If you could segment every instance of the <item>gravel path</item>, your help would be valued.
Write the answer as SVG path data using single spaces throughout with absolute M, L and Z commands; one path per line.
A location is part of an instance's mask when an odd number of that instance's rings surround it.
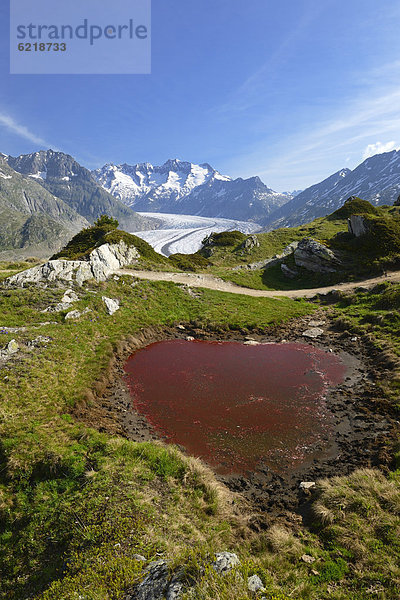
M 390 273 L 386 276 L 381 276 L 372 278 L 357 282 L 337 284 L 336 285 L 317 288 L 296 290 L 275 290 L 271 291 L 263 290 L 256 290 L 239 286 L 207 274 L 185 273 L 155 272 L 151 271 L 120 270 L 115 273 L 129 275 L 142 279 L 153 281 L 167 281 L 187 285 L 193 287 L 200 287 L 219 291 L 256 297 L 268 297 L 311 298 L 318 294 L 325 294 L 333 290 L 349 291 L 361 286 L 364 287 L 371 287 L 383 281 L 400 282 L 400 271 Z

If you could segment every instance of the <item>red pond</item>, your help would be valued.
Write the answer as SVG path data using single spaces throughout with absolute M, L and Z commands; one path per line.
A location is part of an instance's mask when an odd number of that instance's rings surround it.
M 307 345 L 291 343 L 279 344 L 246 345 L 236 342 L 212 342 L 173 340 L 151 344 L 132 355 L 125 365 L 126 379 L 132 395 L 134 408 L 148 420 L 159 434 L 169 442 L 183 445 L 190 454 L 200 457 L 214 467 L 221 474 L 238 473 L 254 470 L 263 465 L 277 472 L 298 467 L 306 461 L 322 455 L 333 430 L 333 417 L 326 405 L 324 397 L 329 386 L 337 385 L 344 379 L 346 368 L 338 356 Z

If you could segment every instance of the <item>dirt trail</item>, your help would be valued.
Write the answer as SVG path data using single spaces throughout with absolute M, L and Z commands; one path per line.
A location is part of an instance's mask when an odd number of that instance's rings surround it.
M 120 270 L 115 273 L 129 275 L 142 279 L 153 281 L 167 281 L 187 285 L 193 287 L 200 287 L 213 290 L 256 297 L 268 297 L 311 298 L 318 294 L 325 294 L 333 290 L 349 291 L 361 286 L 366 287 L 371 287 L 383 281 L 400 282 L 400 271 L 390 273 L 386 276 L 381 276 L 368 279 L 361 281 L 349 283 L 342 283 L 330 286 L 309 289 L 291 290 L 256 290 L 239 286 L 229 282 L 224 281 L 211 275 L 191 273 L 178 273 L 126 270 Z

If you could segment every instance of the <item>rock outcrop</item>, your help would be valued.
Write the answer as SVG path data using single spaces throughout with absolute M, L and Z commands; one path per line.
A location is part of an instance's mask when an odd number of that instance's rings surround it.
M 298 246 L 298 242 L 296 241 L 291 243 L 283 249 L 281 253 L 277 254 L 270 258 L 260 261 L 245 265 L 240 265 L 232 269 L 235 271 L 246 270 L 250 270 L 267 269 L 276 265 L 280 263 L 287 257 L 291 255 Z
M 289 267 L 284 263 L 282 263 L 281 266 L 281 270 L 283 275 L 289 279 L 294 279 L 299 275 L 298 271 L 294 270 Z
M 249 252 L 253 249 L 260 246 L 259 240 L 258 239 L 256 235 L 252 235 L 248 237 L 247 237 L 242 244 L 241 247 L 245 252 Z
M 80 286 L 87 280 L 94 279 L 97 281 L 105 281 L 115 271 L 127 265 L 136 263 L 140 256 L 138 250 L 133 246 L 128 246 L 123 240 L 116 244 L 105 244 L 96 249 L 91 252 L 87 261 L 67 260 L 64 259 L 52 260 L 17 274 L 11 277 L 6 280 L 6 285 L 18 287 L 23 287 L 28 283 L 47 283 L 52 282 L 75 283 Z
M 239 558 L 235 553 L 225 552 L 216 553 L 214 562 L 212 566 L 216 572 L 220 574 L 224 574 L 232 570 L 236 566 L 240 564 Z
M 109 315 L 112 315 L 119 310 L 120 306 L 119 300 L 115 299 L 113 299 L 103 296 L 102 299 L 104 302 L 106 306 L 107 311 Z
M 362 215 L 351 215 L 348 221 L 348 232 L 356 237 L 364 236 L 369 230 L 369 223 L 366 217 Z
M 296 266 L 301 267 L 313 272 L 326 273 L 330 273 L 335 272 L 340 264 L 340 262 L 333 252 L 327 247 L 313 239 L 309 238 L 305 238 L 300 241 L 294 252 L 294 257 Z

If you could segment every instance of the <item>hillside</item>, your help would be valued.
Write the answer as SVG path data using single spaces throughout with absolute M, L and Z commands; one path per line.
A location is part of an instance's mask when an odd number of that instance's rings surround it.
M 123 227 L 129 231 L 136 231 L 143 230 L 155 226 L 156 222 L 139 216 L 104 190 L 95 180 L 89 171 L 78 163 L 72 157 L 61 152 L 56 152 L 51 149 L 17 157 L 7 156 L 8 164 L 15 170 L 32 179 L 55 196 L 61 199 L 75 211 L 91 223 L 102 214 L 107 214 L 117 219 Z
M 76 289 L 70 303 L 79 316 L 66 320 L 70 308 L 63 307 L 46 318 L 41 311 L 61 305 L 66 290 L 58 287 L 12 289 L 2 288 L 0 296 L 3 349 L 10 344 L 15 354 L 1 355 L 3 374 L 0 384 L 2 415 L 0 422 L 0 540 L 0 597 L 9 600 L 75 600 L 77 595 L 96 600 L 137 598 L 137 586 L 147 581 L 146 594 L 155 587 L 148 575 L 157 562 L 157 580 L 163 589 L 178 581 L 182 600 L 195 597 L 205 600 L 264 597 L 271 600 L 369 599 L 371 588 L 378 591 L 380 600 L 397 600 L 400 581 L 398 535 L 400 508 L 398 462 L 393 462 L 393 426 L 399 415 L 398 395 L 399 333 L 398 311 L 400 286 L 385 284 L 347 296 L 331 295 L 319 304 L 285 299 L 243 297 L 170 284 L 143 282 L 125 276 Z M 232 480 L 233 492 L 216 479 L 211 470 L 172 446 L 165 446 L 149 434 L 128 432 L 126 415 L 130 408 L 113 384 L 120 379 L 125 358 L 138 347 L 163 339 L 186 338 L 225 340 L 294 340 L 316 317 L 325 323 L 321 348 L 345 349 L 362 362 L 364 385 L 342 389 L 342 425 L 353 405 L 363 407 L 355 419 L 357 444 L 330 465 L 323 463 L 307 472 L 317 483 L 311 491 L 299 491 L 299 479 L 277 481 L 269 479 L 244 501 L 249 479 L 237 478 Z M 216 552 L 235 552 L 239 561 L 222 576 L 213 567 Z M 103 297 L 117 298 L 121 307 L 111 317 L 106 310 Z M 258 595 L 249 590 L 249 581 L 261 581 Z M 78 236 L 68 250 L 82 250 Z M 270 248 L 285 242 L 270 238 Z M 86 251 L 94 240 L 85 241 Z
M 288 227 L 295 226 L 309 222 L 318 217 L 325 216 L 339 208 L 348 197 L 353 195 L 358 196 L 370 202 L 374 205 L 393 205 L 400 193 L 400 151 L 396 150 L 370 157 L 353 170 L 343 169 L 323 181 L 308 188 L 300 193 L 272 215 L 268 226 L 271 230 L 280 227 Z
M 0 155 L 0 257 L 14 257 L 31 255 L 42 256 L 47 256 L 62 246 L 76 232 L 88 225 L 88 221 L 67 204 L 47 191 L 34 180 L 15 171 L 9 166 L 4 158 Z
M 205 241 L 202 249 L 197 253 L 207 258 L 208 262 L 207 271 L 224 279 L 243 286 L 258 289 L 294 289 L 304 287 L 317 287 L 353 279 L 366 277 L 370 274 L 382 273 L 386 268 L 396 268 L 400 261 L 400 207 L 375 207 L 368 202 L 357 198 L 351 198 L 344 206 L 326 217 L 322 217 L 300 227 L 282 228 L 266 233 L 256 234 L 249 237 L 239 232 L 229 232 L 215 235 Z M 316 241 L 334 253 L 338 260 L 330 273 L 314 272 L 295 264 L 294 249 L 289 247 L 286 256 L 276 259 L 289 245 L 308 238 Z M 370 229 L 365 236 L 357 238 L 349 232 L 348 218 L 353 214 L 363 216 L 370 224 Z M 297 274 L 292 279 L 284 274 L 281 267 L 282 262 Z

